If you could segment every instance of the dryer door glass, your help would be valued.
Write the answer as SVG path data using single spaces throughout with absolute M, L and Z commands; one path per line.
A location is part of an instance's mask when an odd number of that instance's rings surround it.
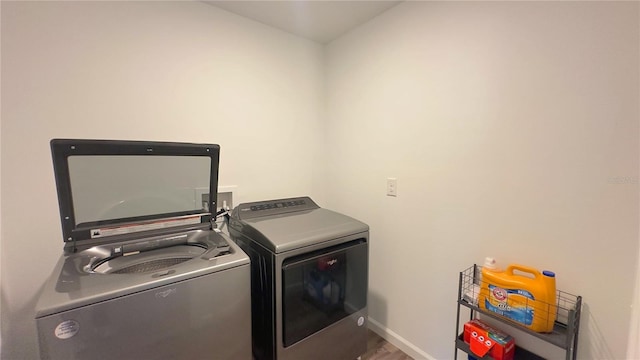
M 367 276 L 367 245 L 364 238 L 319 251 L 287 259 L 283 262 L 282 271 L 283 284 L 282 288 L 283 340 L 285 348 L 361 309 L 366 308 Z

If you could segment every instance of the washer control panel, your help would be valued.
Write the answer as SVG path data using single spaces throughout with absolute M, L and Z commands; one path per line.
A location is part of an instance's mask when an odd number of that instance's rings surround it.
M 299 197 L 297 198 L 292 198 L 272 200 L 240 204 L 233 210 L 232 217 L 235 217 L 239 219 L 246 219 L 281 214 L 320 208 L 310 197 Z

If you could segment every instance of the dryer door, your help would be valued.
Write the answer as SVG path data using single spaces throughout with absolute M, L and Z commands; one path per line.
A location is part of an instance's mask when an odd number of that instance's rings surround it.
M 282 289 L 283 338 L 284 348 L 292 345 L 310 335 L 366 307 L 368 273 L 367 264 L 367 244 L 364 238 L 333 247 L 287 259 L 283 262 L 282 271 L 283 284 Z

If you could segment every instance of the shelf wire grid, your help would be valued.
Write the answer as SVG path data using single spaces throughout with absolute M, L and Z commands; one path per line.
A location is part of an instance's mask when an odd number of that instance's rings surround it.
M 522 300 L 509 299 L 508 304 L 513 307 L 524 307 L 529 309 L 533 309 L 534 318 L 541 322 L 555 321 L 555 325 L 567 328 L 572 329 L 577 325 L 579 320 L 577 314 L 580 313 L 579 309 L 581 305 L 581 297 L 560 290 L 556 290 L 556 300 L 554 305 L 540 300 L 529 300 L 528 298 L 521 296 Z M 460 283 L 460 300 L 464 301 L 473 306 L 480 308 L 480 303 L 486 299 L 487 295 L 480 290 L 484 284 L 484 288 L 488 288 L 488 284 L 481 281 L 480 275 L 482 267 L 474 265 L 461 272 Z M 504 317 L 506 319 L 521 325 L 525 325 Z

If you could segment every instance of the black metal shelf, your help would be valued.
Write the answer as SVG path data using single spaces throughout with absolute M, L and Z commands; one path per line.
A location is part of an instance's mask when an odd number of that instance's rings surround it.
M 557 319 L 554 324 L 553 332 L 547 333 L 539 333 L 495 313 L 482 309 L 476 305 L 469 302 L 464 294 L 474 293 L 473 287 L 479 284 L 480 267 L 475 265 L 460 272 L 456 330 L 456 334 L 460 334 L 460 308 L 465 307 L 470 309 L 470 319 L 476 318 L 478 314 L 492 318 L 565 350 L 567 360 L 575 360 L 578 340 L 578 335 L 582 300 L 581 296 L 572 295 L 562 291 L 557 291 L 557 315 Z M 515 359 L 544 359 L 537 355 L 517 346 Z M 472 355 L 467 344 L 458 336 L 456 340 L 456 348 Z M 486 356 L 481 360 L 488 360 L 492 357 Z M 454 358 L 457 358 L 457 350 Z
M 474 311 L 490 317 L 503 322 L 518 329 L 519 330 L 525 332 L 530 335 L 534 336 L 559 347 L 566 349 L 570 340 L 572 340 L 567 329 L 567 325 L 555 321 L 553 332 L 549 333 L 541 333 L 535 332 L 503 317 L 492 312 L 480 308 L 474 305 L 469 304 L 466 300 L 459 300 L 458 303 Z

